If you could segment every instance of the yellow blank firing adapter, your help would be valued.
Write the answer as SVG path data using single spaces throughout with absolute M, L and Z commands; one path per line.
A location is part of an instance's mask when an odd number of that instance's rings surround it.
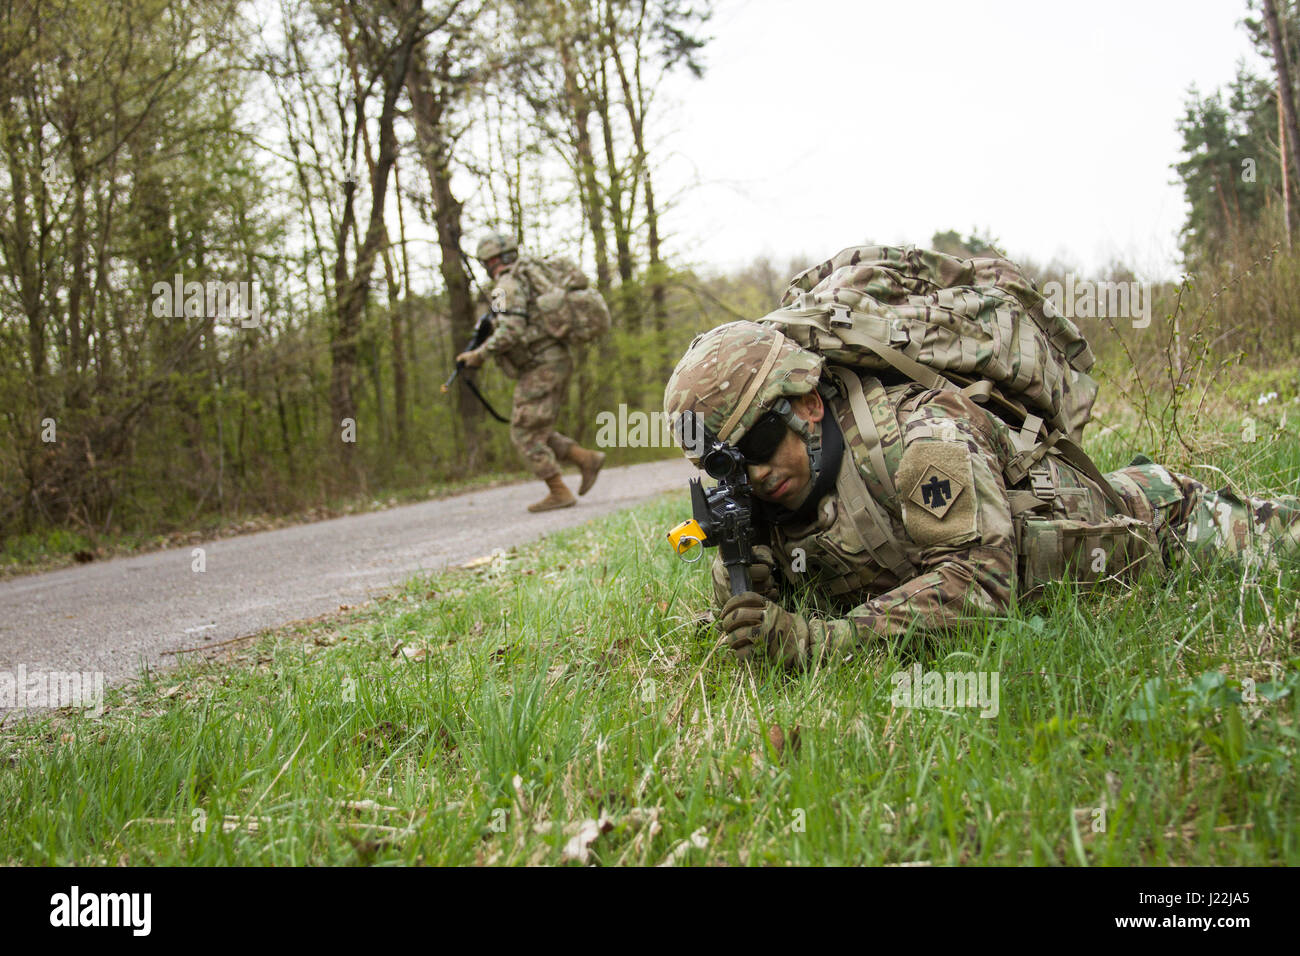
M 685 557 L 693 549 L 702 544 L 706 536 L 698 522 L 693 518 L 680 523 L 667 533 L 667 537 L 676 554 L 681 558 L 691 563 L 699 560 L 703 553 L 702 547 L 695 557 L 689 559 Z

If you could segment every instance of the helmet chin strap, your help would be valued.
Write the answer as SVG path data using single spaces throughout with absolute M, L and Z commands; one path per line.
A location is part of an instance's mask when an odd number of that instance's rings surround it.
M 805 511 L 810 503 L 815 504 L 833 488 L 839 469 L 843 451 L 843 439 L 840 430 L 831 413 L 829 403 L 830 394 L 819 383 L 818 392 L 822 395 L 825 412 L 820 423 L 810 422 L 793 413 L 793 409 L 787 400 L 781 400 L 774 409 L 785 419 L 787 426 L 800 435 L 808 456 L 810 471 L 809 493 L 794 510 L 801 513 Z

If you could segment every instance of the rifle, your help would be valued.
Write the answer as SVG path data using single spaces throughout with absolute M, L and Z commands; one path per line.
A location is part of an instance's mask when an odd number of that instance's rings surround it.
M 744 457 L 737 449 L 717 439 L 693 412 L 687 410 L 674 422 L 681 446 L 698 457 L 705 471 L 719 483 L 706 491 L 700 479 L 689 480 L 693 517 L 673 528 L 667 536 L 678 556 L 682 557 L 698 544 L 703 548 L 718 547 L 729 576 L 732 595 L 753 590 L 748 568 L 753 561 L 753 546 L 756 534 L 753 494 Z
M 490 309 L 477 320 L 474 333 L 469 343 L 461 352 L 474 350 L 486 342 L 494 330 L 492 319 L 493 313 Z M 464 383 L 478 400 L 497 421 L 508 424 L 509 420 L 500 415 L 484 397 L 470 378 L 466 376 Z M 453 383 L 465 367 L 465 362 L 458 361 L 453 372 L 441 387 L 441 393 L 446 394 Z

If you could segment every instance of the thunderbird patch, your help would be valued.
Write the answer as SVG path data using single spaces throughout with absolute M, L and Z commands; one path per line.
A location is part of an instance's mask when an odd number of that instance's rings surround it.
M 910 500 L 938 519 L 942 519 L 965 488 L 964 484 L 956 478 L 930 463 L 925 469 L 909 495 Z
M 902 506 L 904 527 L 912 541 L 923 547 L 943 546 L 954 547 L 977 539 L 979 520 L 971 451 L 966 443 L 923 438 L 912 442 L 905 448 L 896 477 L 897 488 L 903 496 Z

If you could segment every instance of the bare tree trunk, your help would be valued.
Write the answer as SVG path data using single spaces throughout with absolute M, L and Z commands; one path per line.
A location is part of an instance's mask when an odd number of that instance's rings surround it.
M 657 208 L 654 195 L 645 137 L 646 101 L 641 78 L 642 53 L 641 42 L 645 12 L 644 3 L 640 8 L 637 22 L 633 32 L 633 78 L 629 77 L 617 40 L 613 0 L 606 0 L 606 23 L 610 38 L 610 51 L 619 77 L 623 100 L 635 148 L 635 173 L 643 182 L 647 230 L 648 276 L 655 330 L 661 334 L 667 325 L 666 290 L 663 273 Z
M 615 309 L 619 326 L 632 335 L 630 349 L 625 350 L 619 361 L 622 371 L 623 393 L 629 401 L 637 401 L 644 378 L 641 343 L 639 337 L 642 327 L 638 298 L 639 289 L 634 274 L 634 264 L 631 251 L 631 224 L 635 202 L 635 171 L 630 191 L 625 189 L 624 173 L 620 166 L 613 137 L 613 123 L 610 114 L 610 100 L 606 79 L 606 64 L 602 61 L 600 65 L 596 111 L 601 124 L 609 184 L 608 197 L 611 224 L 614 231 L 617 266 L 620 280 Z
M 383 264 L 387 290 L 394 387 L 394 421 L 398 443 L 405 454 L 406 424 L 406 367 L 401 329 L 403 305 L 392 259 L 392 243 L 385 227 L 380 256 Z M 374 383 L 378 412 L 386 444 L 388 436 L 388 424 L 385 412 L 382 379 L 379 369 L 380 357 L 380 346 L 377 338 L 373 344 L 374 350 L 372 376 Z M 365 138 L 367 162 L 373 176 L 375 164 L 368 134 Z M 394 188 L 400 207 L 400 185 L 398 181 L 398 168 L 395 160 L 393 168 Z M 402 218 L 399 211 L 399 227 Z
M 397 98 L 408 78 L 415 46 L 421 37 L 422 17 L 421 6 L 417 1 L 401 25 L 401 44 L 384 66 L 383 101 L 379 118 L 379 153 L 371 183 L 371 205 L 365 237 L 357 251 L 355 265 L 349 276 L 346 257 L 347 239 L 355 219 L 354 202 L 356 182 L 345 182 L 344 216 L 338 234 L 338 252 L 334 272 L 338 316 L 336 336 L 331 345 L 333 364 L 330 393 L 334 427 L 342 429 L 345 418 L 356 422 L 357 406 L 352 390 L 357 358 L 357 339 L 375 260 L 386 239 L 384 209 L 389 178 L 396 159 L 397 147 L 394 125 Z M 353 441 L 341 441 L 341 459 L 349 479 L 356 479 Z M 354 138 L 366 122 L 364 95 L 358 85 L 355 94 Z M 345 27 L 339 33 L 352 54 Z
M 1289 185 L 1289 174 L 1287 158 L 1287 141 L 1281 97 L 1277 101 L 1279 160 L 1282 183 L 1283 213 L 1286 246 L 1289 251 L 1291 247 L 1291 207 Z
M 9 169 L 14 225 L 13 235 L 0 237 L 5 243 L 5 260 L 16 276 L 20 302 L 27 321 L 27 343 L 37 415 L 43 418 L 50 407 L 47 391 L 46 319 L 45 294 L 46 276 L 44 266 L 49 230 L 46 214 L 48 207 L 43 184 L 37 175 L 30 179 L 32 194 L 28 192 L 29 181 L 19 140 L 21 121 L 6 98 L 0 98 L 0 116 L 5 121 L 0 128 L 9 133 L 4 145 Z M 34 222 L 28 211 L 34 207 L 39 218 Z
M 425 63 L 421 48 L 414 60 L 407 82 L 407 91 L 413 105 L 413 116 L 421 154 L 432 189 L 435 224 L 440 248 L 440 270 L 447 293 L 451 335 L 457 345 L 468 343 L 472 337 L 475 323 L 474 306 L 468 275 L 462 262 L 462 203 L 455 197 L 451 187 L 450 150 L 444 128 L 446 103 L 440 94 L 435 94 L 434 77 Z M 456 389 L 457 417 L 463 429 L 464 446 L 462 452 L 466 470 L 471 472 L 479 468 L 485 459 L 482 437 L 485 416 L 483 410 L 467 389 Z M 444 50 L 439 62 L 439 72 L 446 76 L 450 70 L 448 51 Z
M 606 69 L 603 61 L 599 66 L 600 77 L 596 87 L 598 91 L 595 107 L 601 126 L 609 186 L 608 191 L 611 224 L 615 235 L 615 247 L 617 267 L 620 280 L 631 291 L 634 274 L 634 265 L 631 252 L 630 227 L 635 201 L 635 185 L 625 207 L 624 202 L 626 189 L 613 138 L 613 125 L 610 115 L 610 103 L 605 78 Z M 625 292 L 621 297 L 625 309 L 624 320 L 630 324 L 634 323 L 635 317 L 629 308 L 633 303 L 628 302 Z
M 587 93 L 579 84 L 579 76 L 564 14 L 553 1 L 549 5 L 552 21 L 556 27 L 555 43 L 563 72 L 565 102 L 569 115 L 578 162 L 577 174 L 579 191 L 585 216 L 592 231 L 597 275 L 597 286 L 602 295 L 607 295 L 611 287 L 611 275 L 607 249 L 607 238 L 603 211 L 604 205 L 596 174 L 596 164 L 592 147 L 590 129 L 590 115 L 592 108 Z
M 83 313 L 87 283 L 86 278 L 87 222 L 86 197 L 87 175 L 82 155 L 80 137 L 74 126 L 76 119 L 74 115 L 69 122 L 69 148 L 73 178 L 73 206 L 71 272 L 68 294 L 68 326 L 69 344 L 64 386 L 65 400 L 69 408 L 85 408 L 86 397 L 83 385 L 83 374 L 88 344 L 83 331 Z
M 403 345 L 402 329 L 395 325 L 393 329 L 394 343 L 394 367 L 395 389 L 398 412 L 397 422 L 399 438 L 405 446 L 407 435 L 407 422 L 411 400 L 407 392 L 419 390 L 418 365 L 414 331 L 414 316 L 412 310 L 411 272 L 404 215 L 403 195 L 398 174 L 398 166 L 394 165 L 394 189 L 398 220 L 399 244 L 402 266 L 402 308 L 401 323 L 404 327 L 405 338 Z
M 403 334 L 403 313 L 406 306 L 400 295 L 400 287 L 396 280 L 390 249 L 385 249 L 383 255 L 388 294 L 394 397 L 394 420 L 397 442 L 401 448 L 402 457 L 407 457 L 407 376 Z
M 663 333 L 667 326 L 666 287 L 661 252 L 661 243 L 658 224 L 658 215 L 653 193 L 649 168 L 644 171 L 644 186 L 648 239 L 648 276 L 654 320 L 654 328 L 657 333 Z
M 1286 133 L 1285 140 L 1289 150 L 1294 169 L 1300 174 L 1300 124 L 1297 120 L 1289 67 L 1278 18 L 1275 0 L 1263 0 L 1264 13 L 1268 32 L 1274 55 L 1280 98 L 1286 121 Z

